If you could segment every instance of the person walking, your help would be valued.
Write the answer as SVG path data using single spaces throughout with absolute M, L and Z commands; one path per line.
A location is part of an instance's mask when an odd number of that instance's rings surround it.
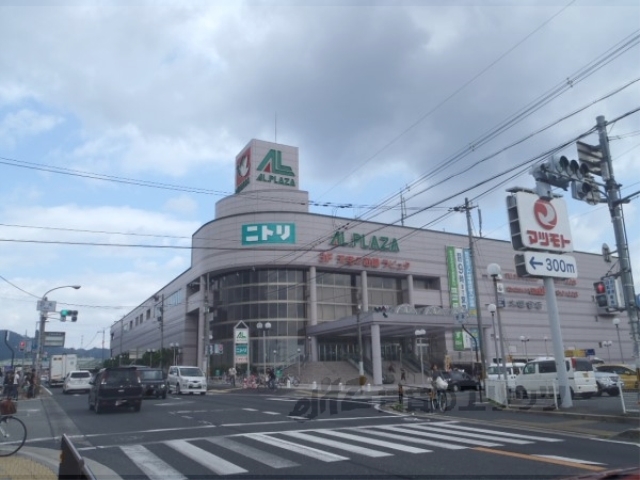
M 228 373 L 230 382 L 232 387 L 235 387 L 236 385 L 236 379 L 237 371 L 235 367 L 236 366 L 231 366 L 229 369 Z
M 406 381 L 406 372 L 404 368 L 401 368 L 401 380 L 402 382 Z

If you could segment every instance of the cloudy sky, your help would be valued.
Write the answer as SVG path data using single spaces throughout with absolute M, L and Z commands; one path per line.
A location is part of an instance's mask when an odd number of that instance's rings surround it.
M 310 192 L 313 212 L 385 222 L 400 222 L 399 195 L 407 202 L 405 225 L 466 233 L 465 215 L 447 213 L 467 197 L 482 211 L 482 236 L 509 239 L 504 190 L 516 186 L 534 188 L 529 166 L 553 150 L 576 158 L 575 139 L 594 127 L 597 115 L 616 122 L 608 126 L 615 175 L 624 196 L 640 191 L 640 113 L 633 113 L 640 105 L 640 7 L 636 0 L 583 0 L 511 1 L 355 2 L 276 2 L 100 1 L 32 2 L 0 1 L 0 300 L 3 306 L 2 328 L 33 335 L 37 324 L 36 300 L 53 287 L 80 284 L 81 290 L 61 289 L 48 295 L 59 307 L 80 310 L 77 324 L 51 322 L 46 329 L 67 331 L 67 347 L 99 347 L 111 324 L 190 266 L 190 235 L 213 217 L 215 202 L 232 192 L 234 157 L 252 137 L 300 148 L 300 187 Z M 576 249 L 599 253 L 603 241 L 616 248 L 607 205 L 590 206 L 561 191 L 567 201 Z M 640 286 L 640 199 L 636 196 L 624 209 L 636 284 Z M 582 140 L 597 145 L 596 134 Z M 474 230 L 481 232 L 475 208 Z

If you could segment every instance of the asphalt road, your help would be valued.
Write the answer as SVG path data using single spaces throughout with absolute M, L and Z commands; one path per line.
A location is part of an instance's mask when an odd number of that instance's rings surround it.
M 545 417 L 517 415 L 512 418 L 488 408 L 478 410 L 458 408 L 445 414 L 419 415 L 398 415 L 379 408 L 379 399 L 361 398 L 334 400 L 296 396 L 292 391 L 281 391 L 274 394 L 234 390 L 199 396 L 170 396 L 165 400 L 147 399 L 140 412 L 114 411 L 97 415 L 88 409 L 86 394 L 63 395 L 56 389 L 48 416 L 54 432 L 69 434 L 81 454 L 110 468 L 123 478 L 178 479 L 226 476 L 242 478 L 429 478 L 445 476 L 452 478 L 557 478 L 594 473 L 611 468 L 637 465 L 639 445 L 597 438 L 587 430 L 570 433 Z M 31 442 L 31 446 L 49 446 L 52 440 L 44 438 Z M 460 404 L 468 403 L 465 396 L 459 396 Z

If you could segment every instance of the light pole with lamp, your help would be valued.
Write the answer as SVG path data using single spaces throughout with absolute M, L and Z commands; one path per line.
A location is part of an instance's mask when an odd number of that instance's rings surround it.
M 151 369 L 152 365 L 153 355 L 155 353 L 155 349 L 147 349 L 146 351 L 149 356 L 149 366 Z
M 617 335 L 619 346 L 620 351 L 621 361 L 623 364 L 625 363 L 623 351 L 622 347 L 620 334 L 619 329 L 620 318 L 616 317 L 613 319 L 613 323 L 616 328 Z
M 527 344 L 530 340 L 530 338 L 526 336 L 520 336 L 520 341 L 524 344 L 525 356 L 525 363 L 528 362 L 528 357 Z
M 490 313 L 491 313 L 492 321 L 494 343 L 494 347 L 496 358 L 496 363 L 498 366 L 498 377 L 499 381 L 502 378 L 499 357 L 500 354 L 498 350 L 498 337 L 495 322 L 495 315 L 497 308 L 495 304 L 489 304 L 487 308 Z M 505 374 L 506 376 L 506 371 Z
M 420 363 L 421 369 L 422 383 L 424 386 L 425 382 L 424 375 L 423 354 L 423 344 L 422 340 L 424 335 L 426 335 L 426 330 L 424 329 L 418 329 L 416 330 L 415 331 L 415 335 L 420 341 L 418 345 L 420 346 Z
M 276 372 L 276 366 L 277 354 L 277 350 L 274 349 L 273 352 L 273 373 L 275 376 Z
M 496 263 L 492 263 L 487 266 L 487 273 L 492 277 L 494 286 L 495 302 L 497 319 L 499 336 L 500 352 L 504 374 L 505 386 L 505 399 L 508 404 L 508 399 L 506 395 L 508 391 L 507 378 L 506 359 L 504 345 L 504 337 L 502 329 L 501 315 L 499 307 L 498 286 L 498 279 L 501 275 L 501 267 Z
M 55 312 L 56 306 L 56 302 L 48 302 L 47 295 L 51 292 L 58 289 L 67 288 L 80 289 L 81 285 L 67 285 L 65 286 L 61 286 L 48 290 L 37 303 L 37 307 L 40 312 L 39 337 L 38 342 L 38 351 L 36 361 L 38 371 L 37 376 L 37 380 L 38 382 L 42 375 L 42 360 L 44 355 L 45 333 L 45 326 L 48 312 L 53 311 Z
M 170 342 L 170 348 L 172 349 L 173 353 L 173 364 L 175 367 L 177 361 L 176 356 L 177 358 L 177 351 L 179 347 L 179 343 L 177 342 Z
M 612 341 L 608 340 L 610 341 L 604 341 L 603 340 L 602 345 L 606 347 L 608 352 L 608 359 L 609 363 L 611 363 L 610 348 L 612 345 Z
M 263 365 L 265 375 L 266 375 L 267 363 L 266 335 L 267 331 L 271 329 L 271 323 L 267 322 L 263 324 L 261 321 L 256 324 L 257 330 L 262 331 L 263 343 L 263 361 L 264 367 Z
M 545 356 L 548 357 L 547 341 L 549 340 L 547 336 L 546 335 L 543 337 L 545 348 Z

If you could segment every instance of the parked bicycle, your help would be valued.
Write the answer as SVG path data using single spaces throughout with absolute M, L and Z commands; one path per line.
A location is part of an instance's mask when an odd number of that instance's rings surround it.
M 27 436 L 27 429 L 24 423 L 18 418 L 13 415 L 16 411 L 15 403 L 9 399 L 4 399 L 0 404 L 2 408 L 0 408 L 0 439 L 0 457 L 10 456 L 19 451 L 25 443 Z

